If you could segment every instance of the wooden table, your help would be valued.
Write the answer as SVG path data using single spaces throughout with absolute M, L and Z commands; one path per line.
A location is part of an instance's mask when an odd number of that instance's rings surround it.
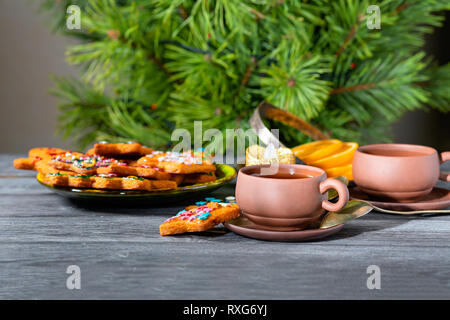
M 12 169 L 12 160 L 20 155 L 0 155 L 0 298 L 53 299 L 90 299 L 95 298 L 130 299 L 323 299 L 450 298 L 450 215 L 408 217 L 382 214 L 374 212 L 349 223 L 337 234 L 322 241 L 302 243 L 282 243 L 259 241 L 242 237 L 224 230 L 202 234 L 161 237 L 158 232 L 159 223 L 178 212 L 183 203 L 164 208 L 123 208 L 105 205 L 92 207 L 68 201 L 38 184 L 34 172 Z M 81 268 L 81 290 L 66 289 L 67 268 L 71 264 Z M 368 265 L 378 265 L 381 271 L 381 289 L 369 290 L 366 286 Z M 213 195 L 219 197 L 234 194 L 234 185 L 217 190 Z

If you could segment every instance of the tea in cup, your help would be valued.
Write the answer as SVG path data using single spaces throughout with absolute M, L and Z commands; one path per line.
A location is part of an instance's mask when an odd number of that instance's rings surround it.
M 293 164 L 279 164 L 275 173 L 265 174 L 266 170 L 263 170 L 271 165 L 255 165 L 242 168 L 238 173 L 236 189 L 236 201 L 245 217 L 264 229 L 285 231 L 305 229 L 312 223 L 319 219 L 323 213 L 324 209 L 330 211 L 338 211 L 346 206 L 349 198 L 348 190 L 345 184 L 335 179 L 327 179 L 326 174 L 322 169 L 310 166 Z M 335 203 L 328 202 L 328 189 L 337 189 L 340 199 Z

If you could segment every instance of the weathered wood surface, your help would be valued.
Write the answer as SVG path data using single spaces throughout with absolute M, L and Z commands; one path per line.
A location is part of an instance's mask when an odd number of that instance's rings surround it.
M 182 203 L 166 208 L 132 208 L 100 205 L 94 207 L 69 201 L 58 196 L 38 184 L 33 172 L 13 170 L 12 164 L 13 155 L 0 155 L 0 298 L 53 299 L 95 299 L 99 298 L 122 299 L 325 299 L 450 298 L 450 215 L 439 215 L 423 217 L 410 217 L 387 215 L 374 212 L 347 224 L 341 232 L 323 241 L 300 243 L 275 243 L 248 239 L 220 229 L 214 233 L 159 237 L 158 226 L 164 219 L 180 210 Z M 81 290 L 67 290 L 66 285 L 66 267 L 77 264 L 81 269 Z M 365 271 L 369 265 L 378 265 L 381 269 L 381 290 L 368 290 L 366 284 L 368 275 Z M 233 194 L 233 185 L 214 192 L 217 197 Z M 450 184 L 440 184 L 450 188 Z

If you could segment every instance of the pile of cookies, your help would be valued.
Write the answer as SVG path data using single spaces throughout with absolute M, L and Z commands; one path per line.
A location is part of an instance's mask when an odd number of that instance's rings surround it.
M 174 189 L 181 185 L 204 183 L 216 180 L 215 172 L 217 167 L 200 152 L 188 151 L 183 153 L 158 151 L 144 146 L 138 143 L 124 143 L 114 144 L 107 143 L 103 144 L 95 144 L 93 148 L 84 153 L 77 152 L 56 148 L 35 148 L 30 150 L 27 158 L 14 159 L 14 167 L 18 169 L 35 170 L 41 173 L 46 184 L 57 186 L 84 188 L 124 190 L 140 190 L 149 191 Z

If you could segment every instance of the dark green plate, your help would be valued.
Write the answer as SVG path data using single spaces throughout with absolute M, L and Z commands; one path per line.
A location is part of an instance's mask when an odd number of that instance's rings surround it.
M 39 173 L 37 177 L 38 182 L 49 188 L 56 193 L 62 196 L 73 199 L 96 200 L 130 200 L 148 203 L 161 203 L 182 200 L 197 195 L 208 193 L 217 189 L 234 179 L 236 175 L 236 171 L 233 167 L 223 164 L 216 164 L 217 169 L 216 172 L 217 180 L 206 183 L 192 185 L 182 186 L 172 190 L 148 191 L 116 190 L 89 189 L 53 186 L 43 182 L 43 176 Z

